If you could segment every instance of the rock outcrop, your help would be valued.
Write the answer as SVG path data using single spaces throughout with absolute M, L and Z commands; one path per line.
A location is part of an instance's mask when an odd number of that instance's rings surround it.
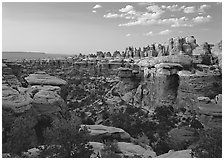
M 66 105 L 64 101 L 58 94 L 53 91 L 40 90 L 40 91 L 35 94 L 33 98 L 33 102 L 32 103 L 34 111 L 37 115 L 43 115 L 55 113 L 60 112 L 65 112 L 66 110 Z
M 170 150 L 169 152 L 156 157 L 154 158 L 192 158 L 191 154 L 191 150 L 186 150 L 176 151 Z
M 23 113 L 28 110 L 32 107 L 32 99 L 27 92 L 19 92 L 19 91 L 14 89 L 9 86 L 5 85 L 3 85 L 2 88 L 2 108 L 8 110 L 6 109 L 11 109 L 16 113 Z
M 44 72 L 36 72 L 35 74 L 31 74 L 27 77 L 25 78 L 29 85 L 33 86 L 34 85 L 38 85 L 42 86 L 44 85 L 55 86 L 59 86 L 61 89 L 61 94 L 60 94 L 63 99 L 66 100 L 67 95 L 68 93 L 67 89 L 68 85 L 67 87 L 67 83 L 66 81 L 56 77 L 52 76 L 49 75 Z
M 131 136 L 126 132 L 122 129 L 114 127 L 112 127 L 101 125 L 81 125 L 81 128 L 88 127 L 86 128 L 90 131 L 90 135 L 93 137 L 111 137 L 113 139 L 123 139 L 130 140 Z

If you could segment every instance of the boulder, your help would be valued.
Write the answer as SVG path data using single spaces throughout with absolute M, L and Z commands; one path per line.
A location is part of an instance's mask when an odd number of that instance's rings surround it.
M 157 64 L 162 63 L 177 63 L 181 65 L 185 68 L 187 69 L 191 67 L 192 65 L 193 60 L 190 56 L 186 55 L 171 55 L 167 56 L 156 57 L 149 59 L 145 59 L 139 62 L 138 65 L 142 67 L 153 67 Z
M 121 142 L 117 142 L 118 150 L 122 153 L 124 157 L 129 157 L 131 158 L 136 157 L 147 158 L 151 158 L 156 157 L 156 153 L 152 150 L 150 149 L 146 149 L 138 145 L 133 144 L 131 143 Z
M 66 81 L 56 77 L 52 76 L 49 75 L 44 72 L 38 72 L 34 74 L 31 74 L 27 77 L 25 78 L 27 82 L 31 85 L 49 85 L 56 86 L 67 85 L 67 82 Z
M 60 111 L 64 112 L 66 110 L 66 106 L 65 102 L 58 94 L 53 91 L 40 90 L 39 92 L 34 95 L 32 104 L 33 106 L 34 111 L 39 115 L 55 113 Z
M 44 86 L 37 85 L 33 85 L 35 86 L 31 86 L 30 91 L 33 95 L 34 97 L 34 94 L 40 91 L 40 90 L 51 91 L 52 91 L 58 94 L 59 96 L 61 93 L 61 88 L 57 86 L 53 86 L 43 85 Z
M 32 100 L 28 93 L 24 92 L 19 93 L 18 91 L 6 85 L 3 85 L 2 88 L 2 108 L 5 109 L 11 109 L 16 113 L 22 113 L 28 110 L 32 107 Z
M 156 157 L 154 158 L 193 158 L 191 156 L 191 152 L 193 151 L 189 150 L 186 150 L 176 151 L 170 150 L 169 152 Z
M 114 127 L 107 126 L 101 125 L 81 125 L 81 128 L 88 127 L 86 128 L 90 131 L 90 135 L 93 137 L 103 136 L 104 137 L 110 137 L 116 139 L 116 138 L 121 139 L 129 139 L 132 137 L 129 134 L 122 129 Z
M 28 84 L 32 86 L 35 85 L 39 85 L 44 86 L 42 85 L 58 86 L 61 88 L 61 94 L 60 94 L 63 99 L 66 100 L 66 99 L 68 92 L 67 87 L 67 83 L 66 81 L 56 77 L 52 76 L 49 75 L 44 72 L 40 71 L 34 74 L 31 74 L 27 77 L 25 79 L 28 83 Z

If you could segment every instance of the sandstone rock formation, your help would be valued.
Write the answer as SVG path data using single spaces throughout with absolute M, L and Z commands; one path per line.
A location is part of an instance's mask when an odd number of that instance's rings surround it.
M 2 108 L 5 109 L 11 109 L 16 113 L 23 113 L 28 110 L 32 107 L 31 102 L 32 104 L 32 100 L 28 93 L 24 92 L 19 92 L 19 91 L 12 88 L 6 85 L 3 85 L 2 88 Z
M 156 157 L 154 158 L 192 158 L 191 155 L 191 150 L 186 150 L 176 151 L 170 150 L 169 152 Z
M 107 137 L 111 137 L 115 139 L 125 139 L 127 140 L 131 138 L 131 136 L 126 132 L 122 129 L 114 127 L 112 127 L 101 125 L 81 125 L 82 128 L 87 127 L 87 128 L 90 132 L 90 135 L 93 137 L 102 136 Z
M 64 101 L 58 94 L 53 91 L 40 90 L 39 92 L 38 92 L 34 95 L 32 104 L 33 106 L 34 112 L 38 114 L 36 115 L 50 114 L 60 112 L 65 112 L 66 110 L 66 105 Z
M 36 72 L 35 74 L 31 74 L 27 77 L 25 78 L 29 85 L 33 86 L 34 85 L 38 85 L 42 86 L 44 85 L 55 86 L 59 86 L 61 89 L 61 94 L 60 94 L 63 99 L 65 100 L 67 96 L 67 83 L 66 81 L 56 77 L 52 76 L 49 75 L 44 72 Z

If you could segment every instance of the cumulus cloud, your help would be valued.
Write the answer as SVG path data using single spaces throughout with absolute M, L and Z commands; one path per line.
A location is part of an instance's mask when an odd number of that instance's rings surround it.
M 161 9 L 158 5 L 150 5 L 152 6 L 148 6 L 146 9 L 150 12 L 152 17 L 155 18 L 159 18 L 165 11 Z
M 160 35 L 167 35 L 171 33 L 171 30 L 167 29 L 165 30 L 164 30 L 158 33 Z
M 171 27 L 192 27 L 192 25 L 187 17 L 183 16 L 185 17 L 178 18 L 174 18 L 162 19 L 158 21 L 158 24 L 164 24 L 171 25 Z
M 128 33 L 127 35 L 126 33 L 126 37 L 130 37 L 132 35 Z
M 128 23 L 120 24 L 118 25 L 121 26 L 126 26 L 143 25 L 147 25 L 156 23 L 156 22 L 161 16 L 165 11 L 161 9 L 158 5 L 154 5 L 146 7 L 147 11 L 148 12 L 138 12 L 134 10 L 131 10 L 125 13 L 124 17 L 127 19 L 131 19 Z
M 184 13 L 192 13 L 196 12 L 196 10 L 195 6 L 190 6 L 192 7 L 188 7 L 184 8 Z
M 123 17 L 125 15 L 121 14 L 112 13 L 108 13 L 102 17 L 107 18 L 116 18 Z
M 177 4 L 170 6 L 165 7 L 172 12 L 175 12 L 183 10 L 185 7 L 186 6 L 183 6 L 179 7 Z
M 198 12 L 206 13 L 205 12 L 205 10 L 211 7 L 212 6 L 208 5 L 204 4 L 205 5 L 201 5 L 198 10 Z
M 201 16 L 198 16 L 192 19 L 193 22 L 196 23 L 202 23 L 209 22 L 210 21 L 212 17 L 209 15 L 205 17 Z
M 102 8 L 102 6 L 98 4 L 96 4 L 93 8 L 93 9 Z
M 128 5 L 124 8 L 122 8 L 118 11 L 123 12 L 128 12 L 134 9 L 134 7 L 130 5 Z

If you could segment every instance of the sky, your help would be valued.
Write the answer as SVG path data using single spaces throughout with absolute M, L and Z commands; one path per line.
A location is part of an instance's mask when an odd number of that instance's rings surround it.
M 143 47 L 152 43 L 167 43 L 169 38 L 178 36 L 183 37 L 192 35 L 196 38 L 198 45 L 204 42 L 213 43 L 218 43 L 222 38 L 222 3 L 218 2 L 160 2 L 156 3 L 148 2 L 136 2 L 132 3 L 124 2 L 2 2 L 2 51 L 36 51 L 48 53 L 73 54 L 84 53 L 82 54 L 96 53 L 97 51 L 112 52 L 116 50 L 123 51 L 127 46 L 139 47 Z

